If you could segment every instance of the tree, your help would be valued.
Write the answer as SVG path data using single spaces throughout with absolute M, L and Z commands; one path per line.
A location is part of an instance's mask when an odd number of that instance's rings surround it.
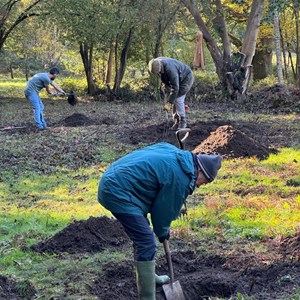
M 213 10 L 216 17 L 211 20 L 215 29 L 222 42 L 222 47 L 219 47 L 218 42 L 210 31 L 204 20 L 204 17 L 201 16 L 197 2 L 192 0 L 180 0 L 190 12 L 199 28 L 202 32 L 203 36 L 216 67 L 216 71 L 220 80 L 223 84 L 224 89 L 228 91 L 231 96 L 234 96 L 235 92 L 237 91 L 242 94 L 246 92 L 250 77 L 251 65 L 255 50 L 258 31 L 263 12 L 264 0 L 253 0 L 248 18 L 241 49 L 240 55 L 233 55 L 231 48 L 230 38 L 227 29 L 227 25 L 225 19 L 224 7 L 220 0 L 211 1 L 210 9 Z
M 274 39 L 276 58 L 277 71 L 278 83 L 280 84 L 284 84 L 283 74 L 282 61 L 282 53 L 280 43 L 280 30 L 278 13 L 276 10 L 274 13 Z
M 0 51 L 1 51 L 6 40 L 16 27 L 21 23 L 28 18 L 33 16 L 37 16 L 41 15 L 42 9 L 42 5 L 44 0 L 24 1 L 20 0 L 1 0 L 0 7 Z

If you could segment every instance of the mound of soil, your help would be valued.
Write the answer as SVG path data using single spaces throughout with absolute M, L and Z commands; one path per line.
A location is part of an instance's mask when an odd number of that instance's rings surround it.
M 255 260 L 247 260 L 247 266 L 239 265 L 239 261 L 231 265 L 226 265 L 227 259 L 219 256 L 206 256 L 202 254 L 190 251 L 188 252 L 172 252 L 172 258 L 175 280 L 179 280 L 186 299 L 193 300 L 209 299 L 213 297 L 225 298 L 228 299 L 240 293 L 247 295 L 256 299 L 272 300 L 277 299 L 286 299 L 296 291 L 300 282 L 300 272 L 299 267 L 292 264 L 277 262 L 279 263 L 264 264 L 262 260 L 259 266 L 251 266 L 251 262 L 261 260 L 257 255 Z M 126 261 L 117 265 L 110 263 L 103 267 L 103 274 L 95 280 L 92 292 L 102 300 L 114 299 L 131 300 L 136 299 L 136 293 L 135 274 L 132 262 Z M 157 274 L 168 274 L 166 261 L 165 257 L 160 257 L 156 263 L 156 270 Z M 156 300 L 165 300 L 165 296 L 161 287 L 157 287 Z
M 17 282 L 4 276 L 0 275 L 0 299 L 6 300 L 33 299 L 33 298 L 36 293 L 36 291 L 32 284 L 27 280 Z
M 275 149 L 270 148 L 265 144 L 266 138 L 262 136 L 261 128 L 253 125 L 249 126 L 248 124 L 230 124 L 230 122 L 216 120 L 213 122 L 199 122 L 198 124 L 190 124 L 191 132 L 184 145 L 185 149 L 189 150 L 195 153 L 203 153 L 210 154 L 217 153 L 221 155 L 225 158 L 236 158 L 256 156 L 257 158 L 262 159 L 266 158 L 271 153 L 276 153 Z M 171 131 L 165 124 L 161 124 L 157 125 L 152 125 L 145 128 L 136 128 L 132 130 L 124 132 L 120 138 L 123 141 L 132 144 L 146 143 L 167 142 L 172 144 L 178 146 L 178 142 L 176 138 L 175 131 Z M 257 142 L 254 136 L 260 137 L 261 143 Z
M 253 139 L 234 127 L 229 125 L 225 125 L 219 127 L 216 131 L 212 132 L 210 136 L 195 148 L 192 152 L 197 154 L 201 153 L 208 154 L 219 154 L 226 158 L 231 158 L 250 157 L 255 156 L 260 159 L 267 158 L 271 150 L 265 146 L 257 142 Z
M 66 253 L 74 254 L 75 253 L 90 253 L 101 252 L 109 248 L 113 248 L 119 251 L 123 247 L 128 246 L 130 241 L 121 224 L 116 220 L 105 217 L 98 218 L 92 217 L 87 220 L 76 221 L 68 226 L 46 241 L 39 242 L 39 243 L 30 247 L 31 250 L 41 253 L 59 254 Z
M 89 118 L 82 114 L 78 113 L 75 113 L 70 116 L 66 117 L 63 122 L 65 127 L 70 127 L 87 126 L 95 124 L 95 121 Z
M 105 124 L 106 125 L 114 125 L 117 123 L 115 119 L 105 116 L 107 117 L 100 118 L 96 120 L 88 117 L 83 114 L 77 113 L 75 113 L 70 116 L 67 117 L 61 121 L 57 123 L 59 125 L 69 127 L 78 127 L 82 126 L 99 125 Z

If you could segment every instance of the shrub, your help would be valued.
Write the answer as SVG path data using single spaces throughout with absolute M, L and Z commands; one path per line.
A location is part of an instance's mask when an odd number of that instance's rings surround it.
M 79 95 L 81 95 L 86 94 L 87 90 L 87 83 L 85 78 L 80 78 L 82 79 L 76 78 L 66 77 L 68 78 L 63 78 L 60 80 L 60 84 L 63 89 L 67 92 L 71 92 L 72 91 Z

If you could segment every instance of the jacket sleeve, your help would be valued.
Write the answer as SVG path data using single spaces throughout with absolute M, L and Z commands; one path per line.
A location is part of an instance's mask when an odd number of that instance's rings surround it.
M 179 183 L 181 184 L 168 184 L 163 186 L 158 193 L 155 201 L 151 210 L 151 219 L 153 227 L 153 230 L 157 237 L 160 238 L 165 236 L 169 233 L 171 222 L 179 216 L 181 208 L 188 195 L 188 184 Z
M 179 75 L 177 70 L 175 67 L 171 67 L 166 70 L 166 74 L 168 78 L 170 87 L 170 94 L 169 99 L 168 101 L 173 104 L 177 97 L 179 90 L 180 86 L 179 85 Z

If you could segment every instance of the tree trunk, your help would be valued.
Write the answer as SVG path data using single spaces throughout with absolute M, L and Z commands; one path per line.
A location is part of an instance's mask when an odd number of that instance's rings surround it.
M 29 77 L 29 71 L 28 67 L 27 56 L 25 56 L 24 60 L 25 74 L 26 81 L 28 81 Z
M 224 17 L 224 12 L 223 7 L 220 0 L 215 0 L 215 2 L 217 10 L 216 18 L 214 20 L 214 24 L 221 37 L 223 46 L 223 58 L 222 79 L 222 84 L 224 88 L 224 90 L 226 90 L 227 84 L 226 74 L 233 71 L 231 67 L 231 46 L 228 34 Z
M 288 68 L 286 56 L 285 41 L 283 34 L 283 33 L 280 26 L 279 25 L 280 35 L 280 40 L 282 51 L 283 60 L 284 68 L 284 77 L 288 82 Z
M 276 56 L 277 73 L 278 81 L 279 84 L 284 84 L 283 74 L 282 61 L 282 55 L 280 43 L 280 28 L 279 23 L 278 12 L 276 11 L 274 15 L 274 40 Z
M 264 38 L 263 40 L 262 38 L 262 43 L 257 49 L 252 61 L 253 65 L 253 80 L 260 80 L 265 78 L 269 76 L 272 72 L 272 49 L 273 39 L 269 38 Z
M 125 73 L 126 68 L 127 56 L 131 43 L 134 30 L 133 26 L 132 28 L 130 28 L 126 41 L 121 53 L 120 62 L 120 67 L 117 74 L 113 90 L 115 94 L 117 94 L 121 84 L 123 78 Z
M 295 82 L 296 80 L 296 72 L 293 61 L 292 55 L 290 50 L 288 50 L 288 58 L 291 64 L 292 71 Z
M 112 71 L 113 65 L 114 47 L 114 43 L 112 42 L 111 41 L 109 54 L 107 66 L 106 82 L 106 86 L 110 89 L 112 86 Z
M 14 79 L 14 73 L 13 66 L 11 63 L 9 67 L 11 78 L 12 79 Z
M 294 11 L 296 26 L 296 74 L 296 83 L 299 88 L 300 86 L 300 55 L 299 34 L 299 6 L 298 1 L 294 1 Z
M 88 94 L 90 95 L 94 95 L 97 89 L 97 87 L 93 79 L 92 74 L 92 70 L 93 50 L 93 45 L 91 44 L 90 46 L 85 43 L 80 43 L 80 52 L 82 59 L 86 76 L 88 88 Z
M 216 72 L 220 80 L 222 81 L 223 74 L 223 59 L 221 53 L 221 52 L 212 36 L 208 30 L 208 29 L 200 15 L 199 9 L 196 2 L 192 0 L 181 0 L 181 1 L 187 8 L 190 12 L 194 19 L 198 27 L 203 34 L 203 37 L 205 41 L 209 51 L 212 57 L 216 67 Z
M 247 25 L 242 47 L 241 52 L 245 54 L 246 56 L 244 64 L 246 66 L 251 65 L 254 54 L 255 54 L 256 44 L 259 28 L 263 10 L 264 2 L 264 0 L 253 0 L 249 17 L 247 21 Z

